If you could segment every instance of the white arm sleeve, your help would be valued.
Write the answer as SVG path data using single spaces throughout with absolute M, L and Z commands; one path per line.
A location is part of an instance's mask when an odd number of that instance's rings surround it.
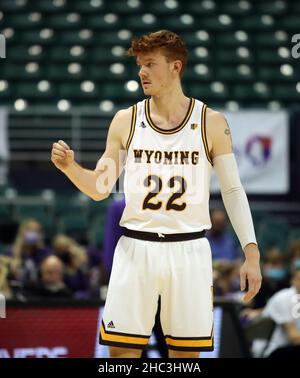
M 214 158 L 213 163 L 218 181 L 221 189 L 221 193 L 224 205 L 232 225 L 243 249 L 247 244 L 252 243 L 257 244 L 252 218 L 246 194 L 242 186 L 239 176 L 238 169 L 235 157 L 233 153 L 221 155 Z

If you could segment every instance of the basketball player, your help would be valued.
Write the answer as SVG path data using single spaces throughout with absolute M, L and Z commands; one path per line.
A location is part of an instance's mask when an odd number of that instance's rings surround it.
M 148 98 L 127 109 L 118 111 L 113 119 L 109 129 L 105 151 L 94 170 L 85 169 L 75 162 L 73 150 L 62 140 L 53 144 L 52 161 L 82 192 L 97 201 L 106 199 L 125 165 L 124 189 L 126 198 L 126 205 L 120 223 L 125 230 L 116 247 L 100 334 L 100 343 L 110 345 L 110 357 L 140 357 L 142 349 L 148 344 L 155 318 L 159 297 L 161 302 L 161 323 L 171 358 L 198 357 L 201 350 L 213 351 L 213 291 L 211 250 L 204 231 L 211 227 L 209 215 L 209 186 L 211 170 L 215 168 L 226 210 L 245 254 L 245 260 L 240 272 L 241 290 L 246 290 L 244 301 L 250 301 L 260 289 L 261 279 L 258 250 L 248 201 L 240 181 L 231 141 L 230 129 L 223 115 L 209 108 L 200 100 L 187 97 L 182 91 L 181 80 L 187 60 L 187 51 L 183 40 L 173 32 L 163 30 L 145 35 L 133 41 L 128 54 L 135 57 L 139 70 L 139 77 L 145 94 Z M 126 159 L 119 153 L 126 150 Z M 115 174 L 111 163 L 116 167 Z

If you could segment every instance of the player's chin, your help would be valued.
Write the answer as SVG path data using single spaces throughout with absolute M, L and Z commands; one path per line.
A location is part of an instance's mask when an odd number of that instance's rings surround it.
M 152 91 L 148 89 L 143 88 L 143 91 L 146 96 L 152 96 Z

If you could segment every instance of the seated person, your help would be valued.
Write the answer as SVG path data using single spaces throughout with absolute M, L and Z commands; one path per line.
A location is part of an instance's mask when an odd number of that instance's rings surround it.
M 228 225 L 228 221 L 226 215 L 224 211 L 220 209 L 216 209 L 211 212 L 211 219 L 212 227 L 207 233 L 207 239 L 209 240 L 212 252 L 212 256 L 213 260 L 222 260 L 226 261 L 235 262 L 239 261 L 241 256 L 240 255 L 237 242 L 231 233 L 227 229 Z
M 268 249 L 265 253 L 263 260 L 263 265 L 262 272 L 263 278 L 262 285 L 260 291 L 254 299 L 252 308 L 256 309 L 263 308 L 266 304 L 269 298 L 270 298 L 277 292 L 285 288 L 289 288 L 290 284 L 288 277 L 288 273 L 286 268 L 285 259 L 280 249 L 276 247 L 273 247 Z
M 240 280 L 239 271 L 238 267 L 234 264 L 230 262 L 221 261 L 214 262 L 214 270 L 213 274 L 214 280 L 214 296 L 221 296 L 238 300 L 242 298 L 242 293 L 240 290 Z
M 62 261 L 63 265 L 64 281 L 67 286 L 72 293 L 75 298 L 80 299 L 88 299 L 90 296 L 90 287 L 88 273 L 88 257 L 86 251 L 86 249 L 79 245 L 76 241 L 69 237 L 63 234 L 55 235 L 52 245 L 54 254 Z
M 15 292 L 14 288 L 12 284 L 13 279 L 16 275 L 16 273 L 20 267 L 19 264 L 19 260 L 6 256 L 1 256 L 0 254 L 0 294 L 4 295 L 6 299 L 13 299 L 15 296 Z
M 264 352 L 264 356 L 273 357 L 300 357 L 300 268 L 295 268 L 292 274 L 291 287 L 289 288 L 283 289 L 270 298 L 263 312 L 263 316 L 269 317 L 276 323 L 276 327 L 274 331 L 267 347 Z
M 290 263 L 290 267 L 292 271 L 295 268 L 300 268 L 300 240 L 294 240 L 290 245 L 288 250 L 288 254 Z
M 37 279 L 38 269 L 43 259 L 51 254 L 50 250 L 45 245 L 44 235 L 41 224 L 34 219 L 28 219 L 23 221 L 20 225 L 9 255 L 19 261 L 19 267 L 15 279 L 22 284 L 26 284 L 30 282 L 35 282 Z
M 63 280 L 63 265 L 60 259 L 55 256 L 48 256 L 42 263 L 40 269 L 40 278 L 38 282 L 34 283 L 29 283 L 24 286 L 23 290 L 23 294 L 26 299 L 48 299 L 71 298 L 71 293 L 66 286 Z

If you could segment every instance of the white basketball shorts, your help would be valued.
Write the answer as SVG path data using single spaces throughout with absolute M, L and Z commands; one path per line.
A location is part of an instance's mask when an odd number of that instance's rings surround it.
M 137 348 L 144 348 L 148 343 L 154 324 L 159 297 L 161 297 L 161 308 L 160 319 L 166 342 L 170 349 L 186 351 L 213 351 L 213 300 L 212 261 L 210 245 L 205 237 L 191 240 L 176 242 L 157 242 L 140 240 L 121 235 L 115 250 L 112 270 L 103 314 L 99 340 L 100 344 L 122 347 Z

